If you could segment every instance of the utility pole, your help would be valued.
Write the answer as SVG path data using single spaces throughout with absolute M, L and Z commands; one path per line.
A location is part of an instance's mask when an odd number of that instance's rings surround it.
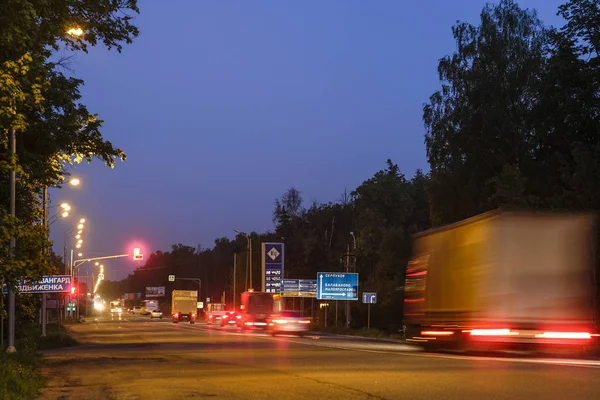
M 346 327 L 347 329 L 350 325 L 350 304 L 348 300 L 345 300 L 346 316 Z M 345 262 L 345 272 L 349 273 L 350 263 L 350 247 L 348 243 L 347 248 L 347 250 Z
M 16 352 L 15 343 L 15 294 L 13 289 L 9 287 L 8 294 L 8 343 L 7 352 L 12 353 Z M 10 172 L 10 213 L 13 218 L 16 217 L 16 165 L 12 165 Z M 16 163 L 16 133 L 14 128 L 10 131 L 9 146 L 9 153 L 11 157 L 11 163 Z M 13 234 L 10 239 L 10 257 L 14 258 L 15 254 L 16 240 Z
M 233 270 L 233 310 L 237 309 L 236 308 L 236 275 L 237 257 L 237 253 L 234 253 Z
M 252 271 L 252 240 L 249 236 L 248 238 L 248 242 L 249 262 L 249 272 L 250 288 L 253 288 Z

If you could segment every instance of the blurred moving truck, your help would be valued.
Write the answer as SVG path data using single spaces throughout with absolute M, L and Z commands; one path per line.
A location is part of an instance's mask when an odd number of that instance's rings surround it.
M 183 320 L 188 321 L 190 324 L 194 324 L 196 320 L 197 312 L 198 291 L 190 290 L 172 290 L 172 322 L 177 323 Z
M 595 307 L 595 216 L 587 214 L 566 214 L 493 211 L 447 226 L 426 231 L 415 235 L 413 242 L 413 254 L 407 268 L 405 288 L 404 323 L 407 327 L 407 339 L 430 348 L 491 349 L 495 348 L 571 346 L 586 347 L 598 342 Z

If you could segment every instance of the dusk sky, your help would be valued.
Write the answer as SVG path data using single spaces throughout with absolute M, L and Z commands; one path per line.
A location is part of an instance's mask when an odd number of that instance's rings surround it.
M 140 1 L 141 13 L 136 20 L 141 32 L 133 44 L 124 46 L 123 53 L 98 48 L 75 56 L 72 66 L 75 76 L 84 79 L 83 102 L 104 120 L 104 137 L 126 152 L 128 159 L 111 170 L 98 161 L 75 166 L 70 172 L 82 180 L 81 187 L 50 190 L 52 204 L 69 200 L 75 211 L 68 224 L 60 220 L 51 227 L 56 252 L 62 255 L 64 230 L 82 215 L 87 219 L 83 250 L 85 257 L 127 253 L 138 243 L 147 256 L 155 250 L 168 250 L 173 243 L 212 248 L 215 237 L 234 237 L 233 229 L 262 232 L 272 229 L 273 201 L 292 186 L 302 191 L 305 203 L 337 201 L 346 188 L 350 191 L 384 167 L 389 157 L 409 179 L 418 167 L 427 171 L 421 106 L 438 87 L 437 60 L 455 49 L 450 27 L 459 19 L 475 23 L 486 0 L 378 0 L 164 1 Z M 537 9 L 545 24 L 562 24 L 555 11 L 564 0 L 521 0 L 520 6 Z M 106 279 L 122 279 L 136 266 L 130 259 L 104 263 Z

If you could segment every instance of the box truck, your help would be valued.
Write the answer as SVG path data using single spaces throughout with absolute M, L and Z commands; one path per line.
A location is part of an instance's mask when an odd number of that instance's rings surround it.
M 195 324 L 197 313 L 198 291 L 190 290 L 172 290 L 172 322 L 177 323 L 183 320 L 187 321 L 191 324 Z
M 451 348 L 474 349 L 508 347 L 590 346 L 598 342 L 595 303 L 596 276 L 595 253 L 595 216 L 588 214 L 570 214 L 492 211 L 451 225 L 425 231 L 414 236 L 412 257 L 407 266 L 404 305 L 404 323 L 407 329 L 407 340 L 421 344 L 427 348 Z

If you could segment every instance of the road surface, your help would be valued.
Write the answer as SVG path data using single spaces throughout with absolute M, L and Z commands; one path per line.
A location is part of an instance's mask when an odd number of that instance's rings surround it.
M 150 400 L 218 398 L 223 399 L 328 399 L 343 400 L 366 399 L 536 399 L 553 400 L 600 399 L 600 362 L 587 360 L 547 359 L 504 357 L 473 357 L 423 353 L 410 346 L 400 343 L 331 336 L 273 337 L 260 333 L 242 333 L 233 328 L 221 328 L 202 324 L 173 324 L 167 319 L 151 321 L 148 317 L 134 316 L 112 317 L 108 316 L 71 327 L 74 335 L 83 345 L 45 352 L 44 373 L 52 377 L 50 384 L 40 398 L 49 400 L 85 399 Z

